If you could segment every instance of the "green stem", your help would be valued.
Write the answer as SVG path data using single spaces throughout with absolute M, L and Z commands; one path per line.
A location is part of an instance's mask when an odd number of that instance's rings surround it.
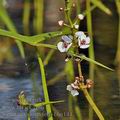
M 38 34 L 43 32 L 43 28 L 44 14 L 44 0 L 34 0 L 34 10 L 35 8 L 34 13 L 34 17 L 33 24 L 35 32 L 35 34 Z M 44 48 L 38 47 L 39 49 L 38 50 L 41 57 L 44 57 Z
M 47 86 L 45 74 L 44 66 L 42 60 L 39 55 L 38 53 L 38 61 L 40 66 L 42 81 L 43 89 L 45 101 L 47 103 L 51 102 L 49 100 L 49 96 Z M 46 108 L 47 114 L 50 114 L 50 117 L 49 115 L 48 120 L 53 120 L 52 112 L 50 104 L 49 104 L 45 106 L 47 107 Z
M 71 14 L 71 9 L 70 11 L 71 5 L 72 0 L 65 0 L 65 8 L 66 6 L 65 10 L 66 8 L 65 12 L 65 16 L 68 21 L 69 22 L 71 27 L 73 27 L 73 24 L 70 16 Z
M 99 118 L 100 120 L 104 120 L 104 118 L 99 110 L 96 105 L 93 101 L 88 92 L 86 88 L 83 88 L 82 90 L 85 96 L 92 108 L 95 112 Z M 79 76 L 83 76 L 82 75 L 81 65 L 80 62 L 78 62 L 78 66 Z
M 73 99 L 75 103 L 78 103 L 76 104 L 75 105 L 75 112 L 78 120 L 82 120 L 82 116 L 81 111 L 78 104 L 79 103 L 77 98 L 74 97 Z
M 82 0 L 77 0 L 77 14 L 80 14 L 81 10 L 80 1 Z
M 86 13 L 87 17 L 87 25 L 88 33 L 90 37 L 91 41 L 89 49 L 89 58 L 92 58 L 90 59 L 95 60 L 94 52 L 93 39 L 92 34 L 93 36 L 92 29 L 92 18 L 91 11 L 90 0 L 87 0 L 86 3 L 87 15 Z M 94 81 L 94 64 L 93 63 L 89 63 L 89 78 Z M 89 110 L 89 119 L 92 120 L 93 120 L 93 111 L 90 105 Z M 91 88 L 90 93 L 90 94 L 93 100 L 94 98 L 94 88 Z
M 30 115 L 30 110 L 28 110 L 27 113 L 27 120 L 31 120 Z
M 120 94 L 120 0 L 116 0 L 115 2 L 116 2 L 117 9 L 118 13 L 119 19 L 118 23 L 119 21 L 118 25 L 119 23 L 118 28 L 118 45 L 117 43 L 118 47 L 117 45 L 117 50 L 116 54 L 115 63 L 117 66 L 118 82 L 119 84 L 118 88 L 119 86 L 119 96 Z
M 35 32 L 39 34 L 40 33 L 43 31 L 43 20 L 44 16 L 43 18 L 44 6 L 44 0 L 34 0 L 35 13 L 33 14 L 35 14 L 34 19 L 34 26 Z
M 12 21 L 8 14 L 6 9 L 3 7 L 1 3 L 3 2 L 0 2 L 0 18 L 10 31 L 15 32 L 13 33 L 17 33 L 17 30 Z M 25 58 L 25 54 L 24 49 L 22 42 L 16 39 L 15 41 L 17 45 L 22 58 Z
M 84 89 L 82 90 L 86 98 L 91 106 L 92 107 L 99 118 L 101 120 L 105 120 L 103 116 L 99 110 L 96 105 L 93 101 L 87 90 L 88 89 Z
M 29 24 L 30 20 L 29 22 L 30 14 L 30 0 L 25 0 L 24 4 L 23 17 L 23 21 L 24 33 L 27 35 L 29 35 Z
M 78 66 L 79 76 L 83 76 L 82 75 L 81 65 L 80 62 L 78 62 Z

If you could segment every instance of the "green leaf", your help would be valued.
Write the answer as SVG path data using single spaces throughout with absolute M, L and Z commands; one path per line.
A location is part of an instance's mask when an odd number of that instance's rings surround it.
M 102 67 L 109 70 L 114 71 L 114 70 L 98 62 L 89 58 L 84 55 L 82 55 L 70 54 L 76 57 L 80 58 L 89 62 L 93 63 Z
M 57 49 L 58 48 L 54 45 L 49 44 L 38 43 L 38 44 L 34 46 L 36 46 L 40 47 L 38 46 L 42 47 L 45 47 L 53 49 Z
M 17 33 L 17 31 L 15 27 L 8 14 L 6 10 L 2 5 L 1 3 L 2 3 L 1 1 L 0 6 L 0 18 L 10 31 Z M 21 42 L 17 40 L 15 40 L 15 41 L 17 45 L 19 50 L 22 57 L 23 58 L 25 58 L 25 55 L 23 46 Z
M 100 9 L 106 13 L 106 14 L 111 15 L 112 14 L 109 8 L 102 3 L 101 0 L 92 0 L 90 1 Z
M 33 44 L 36 44 L 45 40 L 46 40 L 56 37 L 60 36 L 64 34 L 67 34 L 62 32 L 63 31 L 55 31 L 57 32 L 52 32 L 44 33 L 37 35 L 31 37 L 31 40 Z
M 48 104 L 52 104 L 64 102 L 64 100 L 59 100 L 61 101 L 53 101 L 47 102 L 35 103 L 33 106 L 37 108 Z
M 51 102 L 49 100 L 49 96 L 47 86 L 47 85 L 46 81 L 47 83 L 46 79 L 44 67 L 42 60 L 39 55 L 38 53 L 38 60 L 41 72 L 42 82 L 43 89 L 45 101 L 45 103 L 47 103 Z M 47 113 L 52 113 L 51 106 L 48 104 L 47 106 L 46 104 L 46 109 Z M 53 116 L 51 115 L 49 118 L 49 120 L 53 120 Z
M 31 45 L 36 45 L 40 42 L 50 39 L 56 37 L 66 34 L 68 34 L 68 32 L 66 32 L 66 33 L 61 31 L 53 32 L 43 33 L 38 35 L 32 36 L 27 36 L 19 34 L 14 32 L 8 31 L 1 29 L 0 30 L 0 35 L 12 38 L 19 40 L 19 41 L 27 43 Z

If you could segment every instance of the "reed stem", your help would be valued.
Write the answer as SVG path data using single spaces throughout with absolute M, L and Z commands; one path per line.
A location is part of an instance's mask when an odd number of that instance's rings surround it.
M 37 54 L 38 56 L 38 60 L 41 72 L 42 82 L 43 89 L 45 101 L 47 103 L 51 102 L 49 101 L 49 97 L 48 90 L 46 80 L 44 66 L 42 60 L 39 55 L 39 53 Z M 50 114 L 50 117 L 49 115 L 48 120 L 53 120 L 52 111 L 50 104 L 49 104 L 45 106 L 47 107 L 46 108 L 47 114 Z
M 89 49 L 89 58 L 92 58 L 90 59 L 95 60 L 94 51 L 93 41 L 93 37 L 92 34 L 93 36 L 92 27 L 92 18 L 91 11 L 90 0 L 88 0 L 86 1 L 86 5 L 87 15 L 86 13 L 87 17 L 87 27 L 88 33 L 90 37 L 91 41 Z M 93 80 L 94 83 L 94 64 L 93 63 L 89 63 L 89 77 L 92 81 Z M 93 111 L 90 105 L 89 110 L 89 120 L 93 120 Z M 91 88 L 90 93 L 90 94 L 93 100 L 94 98 L 94 88 Z
M 24 4 L 23 17 L 23 21 L 24 33 L 27 35 L 29 35 L 29 25 L 30 19 L 29 21 L 30 17 L 30 0 L 25 0 Z

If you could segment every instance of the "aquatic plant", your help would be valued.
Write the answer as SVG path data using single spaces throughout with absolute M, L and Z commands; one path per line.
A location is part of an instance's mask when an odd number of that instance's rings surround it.
M 61 7 L 60 11 L 64 13 L 66 20 L 59 20 L 58 23 L 61 29 L 60 31 L 51 32 L 47 33 L 41 33 L 42 31 L 42 22 L 43 20 L 41 18 L 41 23 L 38 22 L 41 16 L 39 16 L 39 10 L 36 12 L 35 17 L 34 24 L 36 31 L 39 35 L 32 36 L 22 35 L 18 34 L 6 14 L 1 14 L 2 19 L 7 19 L 7 22 L 5 22 L 8 26 L 9 31 L 4 30 L 0 28 L 0 35 L 16 39 L 19 43 L 21 46 L 21 42 L 31 45 L 37 48 L 38 46 L 41 47 L 45 47 L 53 49 L 48 53 L 48 55 L 43 63 L 42 59 L 41 54 L 37 49 L 36 53 L 37 55 L 40 68 L 42 81 L 44 96 L 45 102 L 32 104 L 28 102 L 25 96 L 23 90 L 18 96 L 17 103 L 24 108 L 27 108 L 27 119 L 30 120 L 30 110 L 36 108 L 40 107 L 44 105 L 46 106 L 46 109 L 47 113 L 51 113 L 51 117 L 48 117 L 49 120 L 53 120 L 52 112 L 50 103 L 55 103 L 62 102 L 64 101 L 56 101 L 50 102 L 49 97 L 44 68 L 44 63 L 47 64 L 55 50 L 57 50 L 62 54 L 66 54 L 66 58 L 65 59 L 66 63 L 65 68 L 59 75 L 55 76 L 55 78 L 49 81 L 52 81 L 51 83 L 49 82 L 49 84 L 53 83 L 57 80 L 59 79 L 67 73 L 67 76 L 69 80 L 69 85 L 66 86 L 66 88 L 71 94 L 69 95 L 69 102 L 73 99 L 73 101 L 76 101 L 76 99 L 72 98 L 70 95 L 75 96 L 79 95 L 79 92 L 83 92 L 85 96 L 92 108 L 95 112 L 99 118 L 100 120 L 104 120 L 104 118 L 91 97 L 87 89 L 92 89 L 94 83 L 93 78 L 94 80 L 94 64 L 98 65 L 106 69 L 113 71 L 112 69 L 96 61 L 95 60 L 94 56 L 93 43 L 92 33 L 91 16 L 91 11 L 96 7 L 100 8 L 103 11 L 108 14 L 111 14 L 110 10 L 104 5 L 103 5 L 101 1 L 93 0 L 91 0 L 91 1 L 93 5 L 91 8 L 89 0 L 86 1 L 87 10 L 85 12 L 81 13 L 80 14 L 79 7 L 81 6 L 77 6 L 77 13 L 78 13 L 75 18 L 71 18 L 72 9 L 76 7 L 75 3 L 74 3 L 70 0 L 65 0 L 65 8 Z M 81 67 L 81 63 L 85 61 L 84 60 L 88 61 L 90 64 L 90 72 L 89 79 L 85 79 L 83 75 Z M 87 15 L 87 20 L 88 32 L 86 31 L 82 31 L 79 29 L 81 29 L 79 25 L 81 20 L 83 20 L 86 15 Z M 29 11 L 29 3 L 28 5 L 26 1 L 26 4 L 25 4 L 28 9 L 24 11 L 24 21 L 23 19 L 24 26 L 28 26 L 29 22 L 29 21 L 26 21 L 25 17 L 27 17 L 27 20 L 28 20 L 30 12 Z M 60 37 L 60 41 L 54 45 L 55 44 L 51 44 L 43 43 L 43 42 L 55 37 Z M 75 110 L 78 118 L 81 120 L 81 114 L 78 106 L 75 106 Z M 82 49 L 86 49 L 89 48 L 89 57 L 85 56 L 80 50 Z M 74 76 L 75 70 L 74 72 L 74 67 L 77 67 L 77 70 L 79 74 L 78 76 Z M 22 56 L 25 57 L 22 47 L 19 47 Z M 29 35 L 29 29 L 24 28 L 25 32 L 25 33 Z M 74 66 L 73 62 L 77 62 L 77 66 Z M 72 106 L 72 103 L 69 103 L 69 108 L 70 107 Z M 43 7 L 42 5 L 42 10 L 40 11 L 43 11 Z M 40 7 L 36 5 L 35 3 L 36 7 Z

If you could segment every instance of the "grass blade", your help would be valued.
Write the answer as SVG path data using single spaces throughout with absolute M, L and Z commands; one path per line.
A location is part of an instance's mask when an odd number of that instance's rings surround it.
M 16 33 L 17 31 L 13 23 L 8 15 L 7 11 L 6 10 L 2 5 L 0 2 L 0 17 L 3 22 L 4 24 L 5 22 L 5 24 L 9 30 Z M 23 58 L 25 58 L 25 54 L 23 46 L 21 42 L 16 39 L 15 41 L 17 45 L 19 50 L 22 57 Z
M 109 15 L 111 15 L 112 14 L 109 8 L 104 5 L 100 0 L 91 0 L 91 2 L 104 12 Z
M 12 38 L 19 40 L 19 41 L 27 43 L 31 45 L 35 45 L 39 43 L 40 42 L 50 39 L 56 37 L 58 37 L 65 34 L 69 34 L 69 32 L 65 32 L 67 33 L 61 31 L 53 32 L 43 33 L 38 35 L 32 36 L 27 36 L 19 34 L 14 32 L 8 31 L 1 29 L 0 30 L 0 35 Z
M 23 13 L 23 25 L 24 33 L 28 35 L 29 35 L 30 30 L 29 32 L 30 29 L 29 27 L 30 21 L 30 8 L 31 10 L 30 6 L 31 2 L 30 4 L 30 0 L 24 0 L 24 4 Z
M 45 105 L 58 103 L 64 102 L 64 100 L 59 100 L 61 101 L 56 101 L 44 102 L 34 104 L 33 106 L 37 108 Z
M 45 73 L 44 66 L 42 60 L 39 55 L 38 53 L 38 60 L 40 67 L 42 80 L 43 89 L 45 101 L 47 103 L 51 102 L 49 100 L 49 96 L 47 86 Z M 51 113 L 52 113 L 51 107 L 50 104 L 47 104 L 46 107 L 47 114 L 51 114 L 49 118 L 47 119 L 49 120 L 53 120 L 53 117 Z
M 40 46 L 41 47 L 45 47 L 53 49 L 57 49 L 58 48 L 54 45 L 41 43 L 36 44 L 38 45 L 34 45 L 38 47 Z
M 70 54 L 74 56 L 82 59 L 95 64 L 102 67 L 111 71 L 115 71 L 114 70 L 96 61 L 89 58 L 84 55 L 82 55 Z

